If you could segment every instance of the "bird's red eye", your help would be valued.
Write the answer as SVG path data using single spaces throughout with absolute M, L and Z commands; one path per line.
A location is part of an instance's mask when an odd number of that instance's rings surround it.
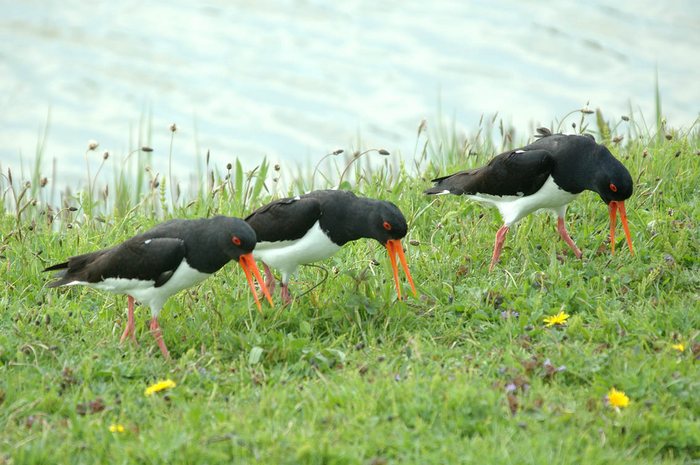
M 383 226 L 385 230 L 390 231 L 392 228 L 391 224 L 387 221 L 384 221 Z
M 233 236 L 232 241 L 236 246 L 240 246 L 241 244 L 241 240 L 237 236 Z
M 609 187 L 612 192 L 617 192 L 617 188 L 615 184 L 611 183 L 610 183 Z

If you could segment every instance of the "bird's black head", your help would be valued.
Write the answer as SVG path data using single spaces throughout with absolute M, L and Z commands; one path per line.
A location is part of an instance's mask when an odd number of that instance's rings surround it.
M 402 246 L 401 241 L 407 234 L 407 224 L 404 216 L 397 206 L 390 202 L 386 201 L 368 199 L 372 206 L 366 227 L 369 233 L 363 236 L 373 238 L 386 247 L 390 259 L 398 297 L 400 301 L 402 297 L 398 272 L 398 264 L 400 263 L 405 273 L 414 295 L 416 295 L 416 291 L 415 287 Z
M 586 189 L 597 192 L 603 201 L 608 205 L 611 231 L 610 240 L 613 251 L 615 244 L 614 239 L 617 214 L 619 213 L 630 250 L 633 253 L 631 236 L 627 222 L 625 200 L 631 197 L 633 190 L 633 182 L 630 173 L 620 161 L 616 159 L 604 145 L 597 144 L 592 136 L 582 135 L 564 135 L 558 134 L 543 137 L 528 147 L 547 150 L 551 153 L 555 163 L 554 179 L 559 186 L 569 192 L 577 194 Z
M 210 220 L 216 223 L 214 229 L 217 235 L 216 240 L 221 251 L 231 260 L 238 260 L 240 256 L 251 253 L 255 247 L 257 241 L 255 231 L 244 221 L 240 219 L 230 217 L 218 216 Z
M 386 245 L 387 241 L 395 239 L 401 239 L 407 235 L 407 223 L 404 216 L 397 206 L 390 202 L 386 201 L 377 200 L 376 205 L 368 219 L 369 223 L 367 226 L 370 232 L 369 237 L 373 238 L 380 242 L 382 245 Z
M 602 145 L 598 145 L 595 159 L 597 164 L 592 189 L 598 193 L 601 198 L 608 206 L 610 218 L 610 241 L 613 254 L 615 249 L 615 231 L 618 212 L 630 251 L 634 255 L 631 235 L 628 224 L 625 202 L 633 194 L 633 182 L 630 173 L 619 160 L 615 159 L 606 147 Z
M 213 224 L 212 228 L 215 232 L 217 244 L 221 251 L 229 260 L 236 260 L 244 271 L 249 285 L 259 311 L 261 311 L 261 305 L 252 278 L 254 274 L 264 295 L 272 307 L 273 302 L 256 265 L 252 252 L 256 245 L 257 240 L 255 231 L 244 221 L 240 219 L 231 217 L 217 216 L 210 220 Z
M 623 201 L 631 197 L 633 190 L 633 183 L 631 175 L 624 165 L 612 155 L 606 147 L 602 145 L 597 145 L 598 152 L 594 158 L 599 162 L 596 173 L 593 190 L 598 193 L 602 200 L 607 204 L 613 201 Z

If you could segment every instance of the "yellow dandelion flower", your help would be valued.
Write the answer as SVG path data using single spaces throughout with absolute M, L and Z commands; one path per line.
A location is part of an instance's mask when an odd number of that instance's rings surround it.
M 684 344 L 680 343 L 675 344 L 671 345 L 671 348 L 680 352 L 682 352 L 686 349 L 685 348 Z
M 607 399 L 610 405 L 611 406 L 617 408 L 623 408 L 628 406 L 630 402 L 629 397 L 622 391 L 616 390 L 613 386 L 607 395 Z
M 544 318 L 544 322 L 547 327 L 550 327 L 556 325 L 565 325 L 567 319 L 571 316 L 561 310 L 558 314 L 548 317 Z
M 108 428 L 110 432 L 115 433 L 121 433 L 125 432 L 125 427 L 121 424 L 111 424 Z
M 176 385 L 176 383 L 170 379 L 160 381 L 146 388 L 144 392 L 145 396 L 149 396 L 155 393 L 168 389 L 174 388 Z

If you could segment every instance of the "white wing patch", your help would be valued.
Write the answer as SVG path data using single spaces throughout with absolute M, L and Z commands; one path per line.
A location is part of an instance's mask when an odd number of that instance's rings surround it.
M 144 240 L 144 244 L 148 245 L 148 244 L 153 240 L 149 239 L 145 241 Z
M 515 152 L 516 154 L 525 153 L 525 150 L 516 150 Z

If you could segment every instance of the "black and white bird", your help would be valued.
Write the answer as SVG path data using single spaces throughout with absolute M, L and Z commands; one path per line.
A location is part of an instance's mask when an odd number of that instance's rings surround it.
M 268 288 L 272 291 L 275 281 L 269 266 L 281 271 L 281 296 L 285 303 L 292 302 L 288 287 L 289 279 L 299 266 L 325 259 L 333 255 L 346 243 L 363 238 L 375 239 L 387 248 L 391 262 L 399 300 L 401 295 L 396 256 L 401 263 L 414 294 L 416 293 L 400 240 L 407 234 L 407 223 L 399 208 L 391 202 L 360 197 L 349 191 L 335 190 L 318 190 L 299 196 L 273 201 L 250 214 L 245 220 L 256 232 L 258 242 L 253 254 L 263 262 Z
M 485 166 L 434 179 L 435 186 L 426 190 L 426 194 L 446 194 L 465 195 L 471 199 L 497 207 L 505 223 L 497 232 L 490 267 L 491 271 L 499 259 L 505 239 L 510 227 L 525 216 L 539 209 L 551 209 L 557 214 L 557 231 L 579 259 L 583 255 L 567 232 L 564 221 L 567 205 L 585 190 L 595 191 L 608 206 L 610 218 L 610 238 L 614 254 L 616 216 L 619 212 L 630 250 L 634 254 L 628 225 L 624 201 L 633 194 L 633 182 L 630 174 L 623 164 L 615 158 L 604 145 L 597 144 L 592 136 L 553 134 L 545 129 L 540 129 L 540 139 L 527 146 L 503 153 L 495 157 Z
M 60 271 L 56 275 L 57 280 L 49 283 L 48 287 L 83 285 L 128 296 L 128 321 L 121 338 L 121 343 L 129 337 L 135 342 L 134 307 L 135 300 L 150 307 L 152 316 L 150 329 L 164 357 L 169 359 L 169 352 L 164 342 L 157 318 L 164 304 L 169 297 L 206 279 L 232 260 L 237 260 L 243 268 L 259 309 L 261 308 L 252 280 L 251 271 L 255 274 L 270 304 L 272 300 L 263 282 L 251 252 L 256 244 L 256 235 L 252 228 L 241 219 L 219 216 L 213 218 L 190 220 L 176 219 L 165 222 L 116 246 L 69 258 L 68 261 L 48 267 L 44 271 Z

